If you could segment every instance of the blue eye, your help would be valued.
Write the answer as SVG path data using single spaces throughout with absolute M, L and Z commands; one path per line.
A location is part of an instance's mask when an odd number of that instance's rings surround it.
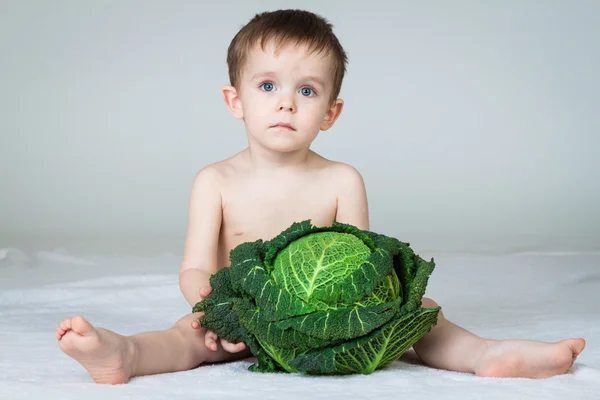
M 260 86 L 263 90 L 268 92 L 273 90 L 274 89 L 274 85 L 273 84 L 269 82 L 266 82 L 260 85 Z
M 305 87 L 301 89 L 301 94 L 308 97 L 309 96 L 314 95 L 314 90 L 310 88 L 306 87 Z

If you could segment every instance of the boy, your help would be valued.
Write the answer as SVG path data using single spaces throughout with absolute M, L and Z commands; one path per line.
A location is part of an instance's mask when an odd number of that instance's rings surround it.
M 209 277 L 227 264 L 229 251 L 242 242 L 272 238 L 294 222 L 309 219 L 316 225 L 330 225 L 334 220 L 355 225 L 361 229 L 369 229 L 367 198 L 361 175 L 348 165 L 328 160 L 311 151 L 309 147 L 319 132 L 331 128 L 342 111 L 344 101 L 337 99 L 348 59 L 327 21 L 309 12 L 294 9 L 256 15 L 233 39 L 227 56 L 231 85 L 223 88 L 224 101 L 234 117 L 243 120 L 248 138 L 248 147 L 232 157 L 204 168 L 195 177 L 191 194 L 188 229 L 180 272 L 180 288 L 191 307 L 210 293 Z M 198 325 L 199 314 L 190 314 L 179 320 L 170 330 L 143 333 L 127 337 L 93 326 L 80 316 L 63 320 L 55 332 L 61 349 L 82 364 L 97 383 L 124 383 L 134 376 L 191 369 L 207 362 L 219 362 L 244 358 L 250 355 L 244 344 L 227 343 Z M 541 378 L 566 373 L 585 345 L 584 339 L 571 339 L 550 343 L 516 340 L 499 341 L 480 338 L 450 322 L 440 313 L 437 325 L 413 347 L 425 364 L 436 368 L 474 373 L 480 376 Z M 423 307 L 437 307 L 436 302 L 424 298 Z

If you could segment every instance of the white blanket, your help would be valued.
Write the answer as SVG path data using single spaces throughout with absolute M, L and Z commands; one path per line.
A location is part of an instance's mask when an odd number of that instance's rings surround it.
M 111 386 L 94 384 L 85 370 L 59 350 L 54 331 L 60 320 L 77 314 L 84 316 L 92 323 L 127 335 L 148 330 L 165 329 L 190 310 L 178 289 L 177 270 L 180 258 L 169 254 L 150 258 L 126 256 L 96 256 L 74 257 L 63 251 L 25 254 L 15 249 L 0 250 L 0 398 L 5 399 L 204 399 L 421 399 L 600 399 L 600 254 L 435 255 L 436 268 L 430 280 L 427 295 L 439 302 L 448 318 L 480 335 L 495 338 L 524 338 L 549 341 L 570 337 L 584 337 L 588 343 L 569 374 L 543 380 L 481 378 L 467 374 L 436 370 L 422 365 L 412 351 L 390 366 L 367 376 L 313 377 L 289 374 L 260 374 L 247 371 L 253 359 L 226 364 L 204 366 L 190 371 L 134 378 L 126 385 Z

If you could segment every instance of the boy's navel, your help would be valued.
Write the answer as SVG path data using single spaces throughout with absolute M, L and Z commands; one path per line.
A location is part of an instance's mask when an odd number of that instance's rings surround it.
M 235 237 L 236 236 L 240 236 L 244 234 L 244 233 L 240 231 L 237 231 L 233 233 Z

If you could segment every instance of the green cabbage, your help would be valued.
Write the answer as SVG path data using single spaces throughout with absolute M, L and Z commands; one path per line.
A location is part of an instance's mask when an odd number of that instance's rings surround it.
M 230 268 L 223 268 L 211 277 L 212 293 L 193 307 L 193 312 L 204 311 L 198 322 L 230 342 L 244 342 L 258 361 L 249 370 L 264 372 L 299 372 L 313 374 L 369 374 L 397 359 L 436 324 L 440 308 L 421 308 L 421 301 L 434 266 L 434 261 L 425 261 L 411 250 L 408 244 L 391 237 L 360 229 L 348 224 L 334 223 L 327 227 L 314 227 L 309 220 L 293 224 L 272 240 L 242 243 L 230 252 Z

